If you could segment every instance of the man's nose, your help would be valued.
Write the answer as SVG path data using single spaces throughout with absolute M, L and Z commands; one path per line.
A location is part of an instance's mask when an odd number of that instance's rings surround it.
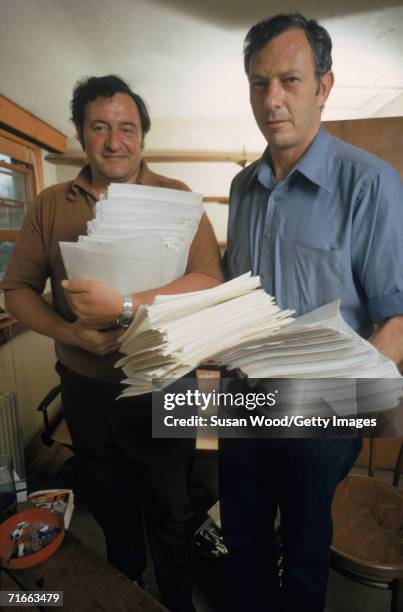
M 282 107 L 283 101 L 284 92 L 281 83 L 271 81 L 267 88 L 264 102 L 266 110 L 269 112 L 273 112 Z
M 107 138 L 105 142 L 105 146 L 110 150 L 115 151 L 119 149 L 121 145 L 121 140 L 119 130 L 110 129 L 108 132 Z

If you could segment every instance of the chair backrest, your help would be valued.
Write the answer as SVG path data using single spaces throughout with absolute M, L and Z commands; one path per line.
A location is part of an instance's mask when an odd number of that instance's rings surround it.
M 369 438 L 369 454 L 368 475 L 373 478 L 375 473 L 376 455 L 376 438 Z M 403 441 L 402 441 L 394 470 L 393 481 L 394 486 L 398 487 L 400 482 L 400 477 L 403 471 Z

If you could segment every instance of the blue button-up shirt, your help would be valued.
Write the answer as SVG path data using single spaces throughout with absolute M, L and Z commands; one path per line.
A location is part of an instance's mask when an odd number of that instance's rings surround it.
M 382 322 L 387 318 L 403 313 L 403 188 L 398 174 L 390 165 L 372 155 L 330 136 L 322 127 L 308 150 L 284 180 L 276 182 L 270 162 L 270 153 L 267 149 L 262 158 L 239 173 L 231 185 L 229 217 L 227 263 L 229 277 L 232 278 L 249 270 L 261 276 L 262 284 L 266 291 L 275 297 L 280 308 L 293 308 L 299 315 L 339 298 L 343 317 L 357 332 L 366 337 L 372 332 L 372 322 Z

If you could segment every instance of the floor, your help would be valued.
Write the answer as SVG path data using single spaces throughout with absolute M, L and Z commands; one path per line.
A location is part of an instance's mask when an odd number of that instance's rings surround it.
M 328 592 L 326 612 L 390 612 L 390 591 L 383 591 L 359 585 L 331 571 Z M 35 473 L 34 479 L 29 480 L 29 491 L 36 490 L 40 488 L 66 487 L 76 488 L 76 473 L 74 463 L 70 464 L 68 460 L 71 455 L 68 450 L 64 449 L 57 454 L 57 461 L 54 454 L 51 462 L 45 465 L 41 471 Z M 71 531 L 84 543 L 101 557 L 105 559 L 105 550 L 102 531 L 81 501 L 76 498 L 76 504 L 70 527 Z M 202 576 L 196 576 L 194 595 L 194 603 L 198 612 L 227 612 L 224 607 L 217 607 L 213 593 L 203 581 Z M 144 578 L 147 590 L 155 597 L 159 598 L 151 562 L 148 568 Z M 202 460 L 202 471 L 206 470 L 213 474 L 213 480 L 210 484 L 212 489 L 216 489 L 216 483 L 214 471 L 208 461 L 204 465 Z M 376 476 L 386 482 L 391 482 L 392 476 L 388 470 L 378 470 Z M 354 472 L 365 473 L 364 469 L 354 468 Z M 200 517 L 200 524 L 205 516 L 202 511 Z

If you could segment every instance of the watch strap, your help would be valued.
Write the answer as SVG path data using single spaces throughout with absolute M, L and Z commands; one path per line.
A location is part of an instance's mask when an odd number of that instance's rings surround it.
M 116 323 L 121 327 L 129 327 L 134 318 L 134 311 L 132 299 L 132 295 L 123 295 L 123 302 L 122 311 L 117 319 Z

